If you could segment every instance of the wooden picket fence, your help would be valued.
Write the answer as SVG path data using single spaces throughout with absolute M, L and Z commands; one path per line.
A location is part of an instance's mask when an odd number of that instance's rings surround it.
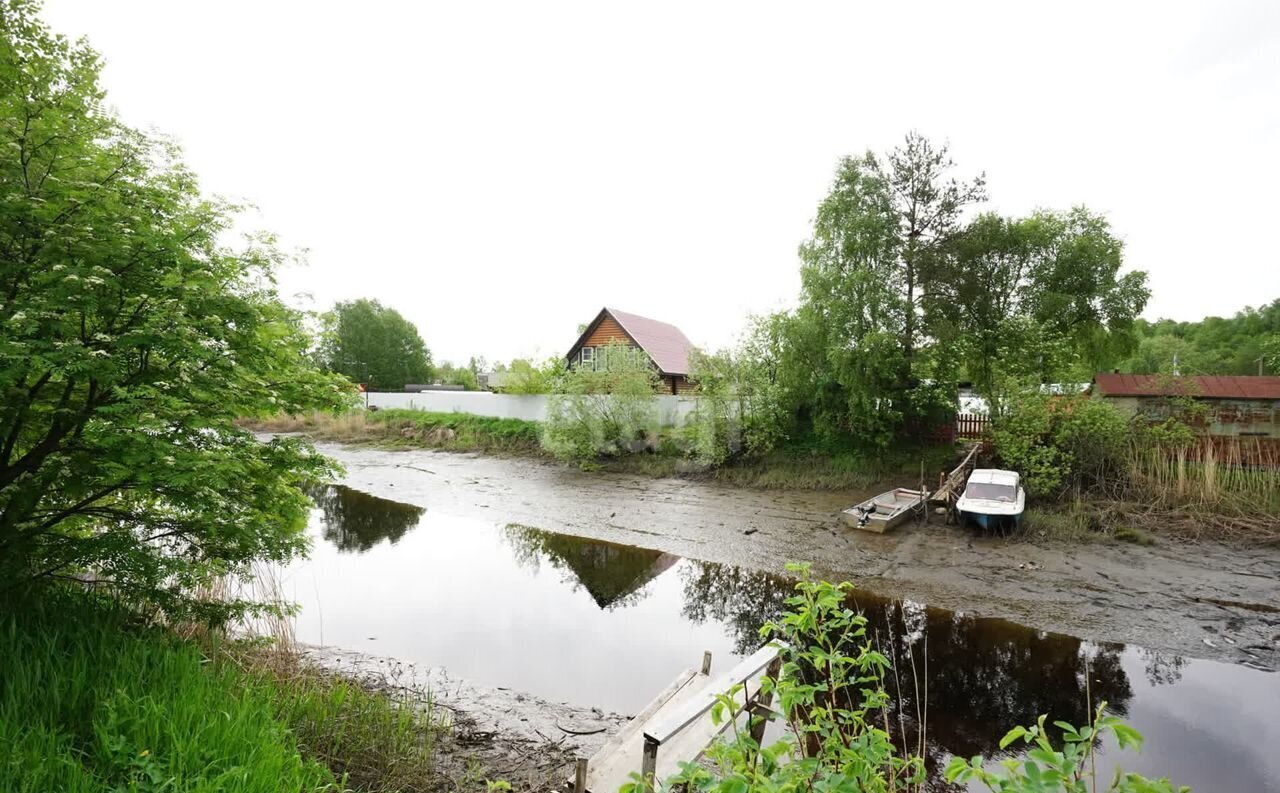
M 975 440 L 985 439 L 990 429 L 991 424 L 989 416 L 978 414 L 958 414 L 955 419 L 956 437 L 960 439 Z
M 909 426 L 907 430 L 908 434 L 941 443 L 953 443 L 959 440 L 989 440 L 990 418 L 979 414 L 956 414 L 936 425 L 916 426 Z

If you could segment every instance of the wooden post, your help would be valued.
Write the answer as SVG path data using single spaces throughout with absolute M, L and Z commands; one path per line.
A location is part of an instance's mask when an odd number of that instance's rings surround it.
M 705 676 L 710 674 L 712 657 L 712 652 L 708 650 L 704 652 L 701 669 L 701 674 Z
M 758 746 L 762 744 L 767 723 L 766 711 L 764 709 L 770 707 L 772 700 L 772 690 L 767 695 L 761 691 L 757 691 L 755 707 L 749 708 L 750 730 L 750 735 Z M 781 656 L 774 658 L 766 668 L 765 675 L 777 681 L 781 666 Z
M 576 762 L 575 777 L 573 793 L 587 793 L 586 789 L 588 766 L 588 758 L 577 758 Z
M 656 762 L 659 743 L 645 734 L 642 758 L 641 779 L 645 791 L 655 791 Z

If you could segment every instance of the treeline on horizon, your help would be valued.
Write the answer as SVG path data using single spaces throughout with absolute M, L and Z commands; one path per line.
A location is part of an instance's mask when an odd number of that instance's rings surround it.
M 1257 308 L 1247 307 L 1226 318 L 1209 316 L 1199 321 L 1137 320 L 1133 326 L 1134 350 L 1118 367 L 1123 373 L 1142 374 L 1169 374 L 1176 368 L 1183 375 L 1280 375 L 1280 369 L 1269 363 L 1267 356 L 1275 354 L 1273 339 L 1280 335 L 1280 297 Z

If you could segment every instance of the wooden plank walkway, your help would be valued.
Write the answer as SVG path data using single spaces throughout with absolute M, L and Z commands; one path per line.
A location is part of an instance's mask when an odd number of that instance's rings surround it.
M 963 492 L 969 476 L 976 464 L 977 457 L 982 447 L 982 443 L 973 443 L 959 465 L 948 474 L 940 483 L 939 488 L 930 495 L 931 501 L 945 505 L 950 509 Z
M 631 780 L 631 774 L 641 773 L 662 781 L 678 771 L 680 762 L 696 761 L 716 737 L 728 727 L 727 721 L 718 726 L 713 724 L 709 713 L 718 696 L 738 684 L 745 684 L 747 702 L 759 701 L 760 679 L 777 659 L 777 647 L 767 646 L 737 664 L 725 674 L 712 678 L 710 674 L 710 654 L 705 655 L 702 671 L 687 670 L 678 675 L 646 708 L 616 734 L 587 761 L 584 774 L 581 760 L 569 788 L 576 793 L 612 793 Z

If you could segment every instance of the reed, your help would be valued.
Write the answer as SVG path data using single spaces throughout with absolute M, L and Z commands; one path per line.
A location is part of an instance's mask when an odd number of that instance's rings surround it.
M 1129 487 L 1161 507 L 1184 506 L 1212 508 L 1247 514 L 1280 514 L 1280 447 L 1260 440 L 1199 438 L 1190 444 L 1171 446 L 1135 443 L 1130 445 L 1125 462 Z

